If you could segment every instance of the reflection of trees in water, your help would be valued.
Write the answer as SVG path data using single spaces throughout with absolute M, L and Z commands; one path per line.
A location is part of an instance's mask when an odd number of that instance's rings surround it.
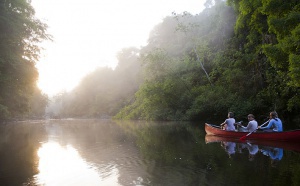
M 43 125 L 26 123 L 19 125 L 1 126 L 0 137 L 1 168 L 9 166 L 8 177 L 4 179 L 5 175 L 0 175 L 0 180 L 10 184 L 13 176 L 17 176 L 21 179 L 15 183 L 23 183 L 37 173 L 36 167 L 37 163 L 35 157 L 41 141 L 54 141 L 63 146 L 70 145 L 77 149 L 81 157 L 92 166 L 96 168 L 103 179 L 117 172 L 118 182 L 122 185 L 138 184 L 147 185 L 270 185 L 287 183 L 289 185 L 300 183 L 300 168 L 299 164 L 300 154 L 290 151 L 283 151 L 283 157 L 275 167 L 271 165 L 269 156 L 265 156 L 260 151 L 256 153 L 253 145 L 246 144 L 244 149 L 238 143 L 234 152 L 229 159 L 227 152 L 220 147 L 220 143 L 205 144 L 204 138 L 205 134 L 203 128 L 186 122 L 161 122 L 93 120 L 52 120 Z M 255 153 L 255 158 L 249 162 L 249 152 Z M 10 168 L 10 159 L 18 159 Z
M 63 145 L 71 144 L 75 148 L 77 149 L 81 156 L 83 158 L 95 168 L 97 169 L 100 176 L 104 179 L 115 173 L 115 169 L 117 169 L 119 183 L 123 185 L 128 185 L 133 183 L 133 181 L 138 181 L 138 177 L 144 178 L 143 181 L 147 182 L 145 170 L 145 162 L 140 157 L 138 149 L 136 148 L 135 137 L 130 135 L 126 135 L 124 130 L 110 120 L 53 120 L 47 127 L 47 131 L 49 131 L 49 137 Z
M 108 120 L 103 123 L 103 120 L 63 120 L 61 121 L 52 121 L 47 129 L 52 139 L 58 140 L 60 144 L 70 144 L 77 149 L 83 158 L 97 167 L 100 173 L 109 172 L 109 165 L 114 166 L 118 169 L 119 178 L 118 179 L 120 184 L 127 185 L 134 183 L 142 183 L 144 185 L 152 185 L 163 184 L 167 185 L 174 184 L 196 183 L 205 178 L 204 172 L 206 168 L 199 168 L 192 159 L 196 159 L 201 158 L 201 153 L 189 153 L 191 149 L 197 147 L 197 145 L 204 146 L 201 139 L 197 133 L 204 133 L 199 130 L 193 133 L 189 131 L 195 129 L 185 125 L 170 123 L 167 124 L 155 123 L 120 121 L 116 123 Z
M 182 122 L 183 123 L 177 122 L 144 122 L 139 125 L 137 125 L 131 122 L 120 122 L 119 125 L 136 137 L 136 143 L 146 161 L 153 162 L 152 166 L 147 167 L 147 171 L 150 176 L 151 183 L 154 185 L 193 185 L 199 183 L 208 183 L 206 176 L 207 170 L 206 163 L 200 161 L 203 157 L 203 150 L 205 145 L 200 137 L 203 136 L 203 131 L 190 124 L 192 123 Z
M 282 183 L 300 183 L 293 180 L 294 176 L 290 177 L 286 177 L 282 180 L 276 180 L 282 174 L 286 174 L 283 167 L 293 167 L 286 172 L 290 175 L 299 176 L 297 165 L 290 162 L 300 157 L 299 154 L 289 151 L 285 152 L 285 156 L 290 153 L 290 159 L 284 159 L 285 163 L 277 167 L 272 167 L 268 159 L 259 152 L 259 146 L 254 144 L 246 143 L 243 147 L 237 144 L 235 148 L 240 148 L 240 154 L 238 149 L 231 150 L 232 154 L 230 159 L 227 152 L 225 154 L 218 144 L 205 144 L 204 139 L 205 134 L 202 128 L 189 123 L 167 122 L 163 123 L 153 122 L 142 122 L 139 126 L 129 121 L 117 123 L 124 129 L 128 135 L 132 135 L 136 136 L 136 143 L 142 154 L 145 160 L 154 162 L 151 167 L 147 167 L 147 171 L 150 176 L 151 183 L 154 185 L 229 185 L 271 185 L 276 182 Z
M 0 181 L 1 185 L 21 185 L 26 182 L 36 174 L 38 173 L 37 167 L 38 163 L 37 151 L 40 146 L 40 141 L 45 141 L 46 137 L 46 133 L 43 125 L 43 121 L 39 122 L 26 122 L 12 123 L 5 125 L 0 125 L 0 168 Z

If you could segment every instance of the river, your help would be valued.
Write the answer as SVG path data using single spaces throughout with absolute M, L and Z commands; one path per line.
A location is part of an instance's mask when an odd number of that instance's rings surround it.
M 299 149 L 295 149 L 273 146 L 259 145 L 252 143 L 241 143 L 211 138 L 207 137 L 204 130 L 203 122 L 196 123 L 186 122 L 159 122 L 135 121 L 91 120 L 68 119 L 60 120 L 24 121 L 0 125 L 0 185 L 42 185 L 49 186 L 84 185 L 91 186 L 95 185 L 114 186 L 151 185 L 155 186 L 198 185 L 265 185 L 300 185 L 300 156 Z

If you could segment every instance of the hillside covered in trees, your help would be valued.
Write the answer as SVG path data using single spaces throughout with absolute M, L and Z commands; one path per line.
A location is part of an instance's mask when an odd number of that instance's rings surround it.
M 187 12 L 167 17 L 153 29 L 149 35 L 148 44 L 140 48 L 126 48 L 119 52 L 118 57 L 119 63 L 115 70 L 107 68 L 99 68 L 84 78 L 80 84 L 71 93 L 63 93 L 57 96 L 52 104 L 60 104 L 59 111 L 55 115 L 59 117 L 105 117 L 113 116 L 118 119 L 173 120 L 196 120 L 200 118 L 210 118 L 225 117 L 228 111 L 234 111 L 237 118 L 243 118 L 249 113 L 255 114 L 258 119 L 267 117 L 269 111 L 276 110 L 285 121 L 295 123 L 299 121 L 300 101 L 299 91 L 300 81 L 300 2 L 295 0 L 288 1 L 280 0 L 257 0 L 253 1 L 241 0 L 224 0 L 206 1 L 206 9 L 197 15 L 192 15 Z

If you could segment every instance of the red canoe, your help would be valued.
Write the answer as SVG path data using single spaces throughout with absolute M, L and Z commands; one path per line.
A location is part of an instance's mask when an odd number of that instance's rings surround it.
M 300 140 L 300 129 L 296 129 L 298 130 L 285 131 L 281 132 L 264 132 L 260 131 L 254 132 L 247 136 L 246 139 L 249 140 L 259 140 L 263 139 L 264 140 L 269 140 L 284 141 L 299 142 Z M 240 138 L 250 133 L 246 132 L 241 132 L 229 131 L 221 130 L 218 126 L 205 123 L 205 130 L 208 135 L 214 135 L 226 137 L 235 138 Z

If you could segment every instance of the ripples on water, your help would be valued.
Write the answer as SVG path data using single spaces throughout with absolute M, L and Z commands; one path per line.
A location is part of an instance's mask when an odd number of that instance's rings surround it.
M 52 121 L 28 122 L 0 126 L 0 164 L 0 185 L 7 185 L 105 185 L 111 186 L 126 185 L 225 185 L 276 185 L 281 183 L 298 184 L 297 178 L 300 178 L 299 154 L 293 150 L 284 151 L 282 160 L 277 161 L 275 166 L 270 163 L 270 153 L 274 147 L 267 147 L 250 143 L 240 144 L 236 141 L 232 142 L 221 141 L 223 139 L 205 137 L 204 128 L 199 124 L 171 122 L 163 123 L 159 122 L 121 122 L 106 120 L 50 120 Z M 282 180 L 278 180 L 279 175 L 291 175 Z M 256 152 L 251 156 L 251 150 Z

